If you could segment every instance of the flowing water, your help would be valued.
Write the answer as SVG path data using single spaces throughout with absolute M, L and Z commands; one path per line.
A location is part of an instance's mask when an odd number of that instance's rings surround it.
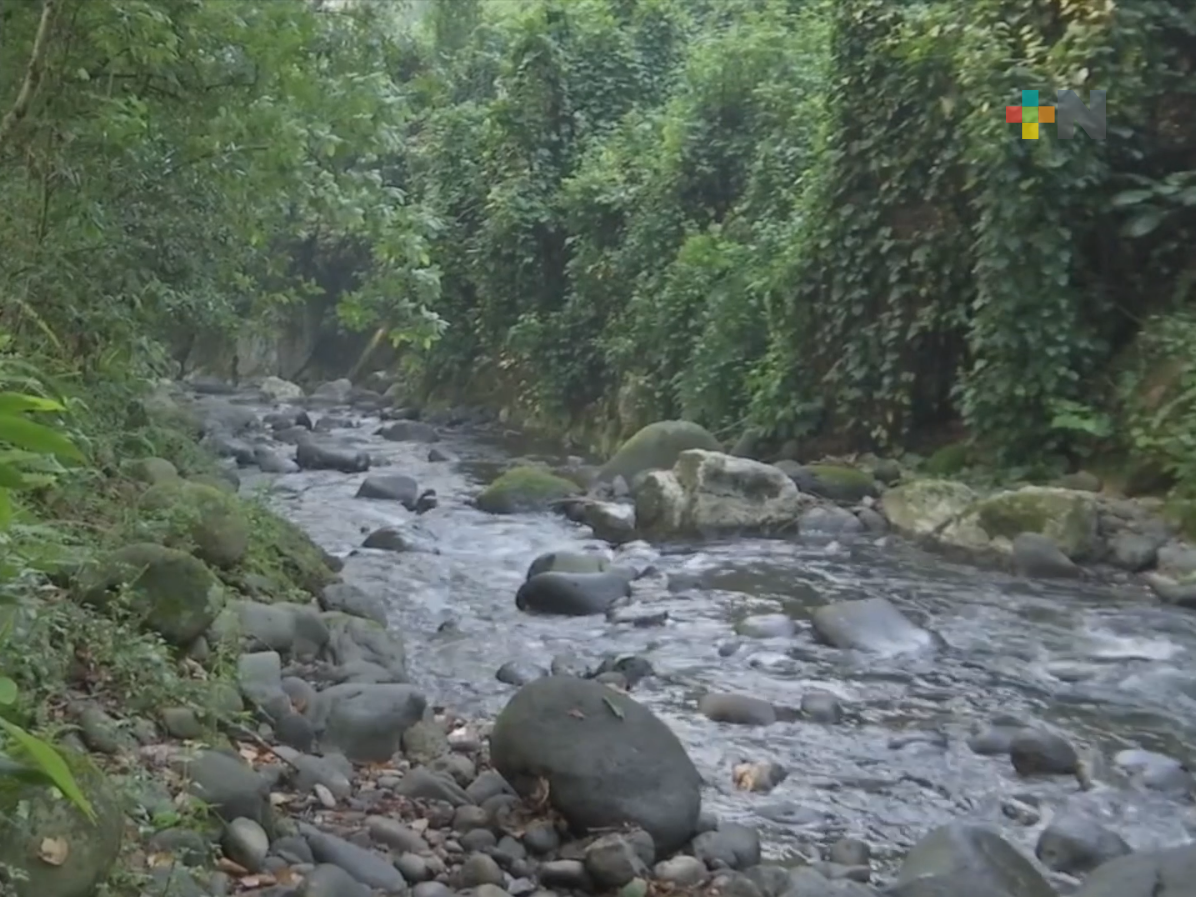
M 498 666 L 513 660 L 546 666 L 557 653 L 595 661 L 606 653 L 645 655 L 659 674 L 638 684 L 633 695 L 671 723 L 708 782 L 706 804 L 722 816 L 757 826 L 769 855 L 816 854 L 818 846 L 845 834 L 865 838 L 883 866 L 934 825 L 963 817 L 999 825 L 1009 838 L 1032 851 L 1038 828 L 1017 823 L 1006 814 L 1010 799 L 1041 807 L 1043 819 L 1067 801 L 1080 802 L 1139 850 L 1187 840 L 1196 825 L 1188 801 L 1120 782 L 1098 762 L 1096 789 L 1083 793 L 1072 779 L 1019 780 L 1006 757 L 978 757 L 964 743 L 973 727 L 1001 713 L 1042 720 L 1063 728 L 1083 751 L 1106 759 L 1127 748 L 1144 748 L 1183 759 L 1196 734 L 1196 614 L 1159 606 L 1136 590 L 1036 583 L 957 565 L 888 538 L 743 540 L 651 550 L 641 544 L 635 556 L 669 575 L 636 582 L 636 597 L 670 613 L 666 625 L 643 629 L 595 618 L 533 617 L 517 611 L 513 599 L 532 559 L 549 550 L 603 547 L 582 527 L 553 514 L 490 516 L 467 504 L 506 459 L 535 450 L 529 443 L 480 432 L 445 430 L 441 446 L 458 455 L 458 463 L 429 463 L 427 445 L 387 442 L 373 435 L 377 419 L 360 418 L 360 428 L 334 431 L 331 440 L 372 453 L 375 472 L 405 473 L 439 494 L 440 506 L 417 519 L 440 553 L 357 551 L 344 566 L 344 579 L 385 599 L 393 627 L 406 637 L 411 676 L 434 701 L 468 714 L 493 715 L 514 690 L 494 677 Z M 417 520 L 397 503 L 353 498 L 363 476 L 324 472 L 245 477 L 244 490 L 268 484 L 277 507 L 338 556 L 358 548 L 370 529 Z M 898 656 L 862 655 L 818 645 L 810 635 L 807 612 L 823 602 L 882 595 L 942 638 L 934 649 Z M 812 687 L 832 691 L 843 698 L 848 720 L 835 725 L 787 721 L 762 728 L 716 725 L 695 712 L 696 696 L 706 689 L 748 694 L 791 707 Z M 728 657 L 718 646 L 733 639 L 733 622 L 747 613 L 789 613 L 801 627 L 794 638 L 748 641 Z M 768 795 L 735 791 L 730 769 L 741 760 L 773 760 L 787 767 L 790 776 Z

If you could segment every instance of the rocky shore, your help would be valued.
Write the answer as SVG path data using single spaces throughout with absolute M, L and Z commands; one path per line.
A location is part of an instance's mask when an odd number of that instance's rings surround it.
M 817 855 L 768 859 L 755 828 L 702 811 L 702 793 L 708 786 L 673 730 L 633 695 L 654 674 L 650 662 L 632 653 L 588 667 L 557 658 L 549 671 L 515 661 L 496 672 L 516 690 L 493 722 L 465 719 L 439 702 L 434 682 L 411 683 L 404 640 L 387 627 L 387 608 L 336 575 L 342 565 L 298 530 L 234 497 L 239 470 L 368 472 L 358 496 L 398 503 L 417 516 L 435 507 L 438 497 L 405 474 L 372 469 L 372 459 L 330 435 L 348 422 L 338 408 L 378 414 L 381 439 L 426 445 L 430 460 L 450 461 L 437 429 L 477 419 L 471 411 L 424 415 L 384 393 L 336 381 L 309 393 L 273 378 L 243 396 L 210 385 L 198 399 L 165 385 L 145 402 L 145 415 L 184 429 L 230 463 L 221 477 L 183 477 L 166 458 L 139 461 L 141 537 L 61 579 L 70 597 L 104 613 L 128 613 L 171 646 L 183 671 L 202 687 L 206 701 L 126 715 L 77 688 L 64 703 L 78 730 L 65 740 L 100 817 L 95 826 L 39 791 L 22 792 L 17 831 L 0 846 L 0 872 L 16 897 L 90 897 L 106 878 L 115 895 L 338 897 L 413 893 L 415 897 L 713 893 L 750 897 L 1055 897 L 1180 897 L 1191 893 L 1196 847 L 1134 852 L 1115 832 L 1088 817 L 1058 815 L 1040 833 L 1033 861 L 990 829 L 961 820 L 930 831 L 893 869 L 876 862 L 865 839 L 840 837 Z M 1074 488 L 1030 486 L 981 496 L 961 484 L 910 476 L 897 465 L 769 464 L 730 453 L 692 423 L 662 422 L 642 430 L 601 468 L 514 463 L 475 498 L 477 508 L 498 515 L 559 510 L 614 546 L 744 532 L 906 535 L 1009 564 L 1029 577 L 1076 578 L 1107 570 L 1142 576 L 1165 601 L 1183 604 L 1196 555 L 1150 507 Z M 512 600 L 523 613 L 614 618 L 636 627 L 659 626 L 662 614 L 635 594 L 657 572 L 625 551 L 618 556 L 560 551 L 528 558 L 527 577 Z M 1072 781 L 1077 792 L 1100 787 L 1092 762 L 1059 733 L 1021 720 L 997 718 L 968 742 L 975 754 L 1008 758 L 1014 776 Z M 820 641 L 844 649 L 903 651 L 930 643 L 933 635 L 883 597 L 826 604 L 809 621 Z M 740 694 L 709 692 L 696 703 L 705 718 L 727 726 L 766 726 L 789 718 L 840 723 L 844 710 L 834 695 L 808 689 L 791 707 Z M 1190 799 L 1191 778 L 1181 763 L 1131 750 L 1114 763 L 1153 779 L 1151 787 Z M 774 761 L 746 759 L 734 768 L 734 789 L 765 795 L 794 772 Z M 374 529 L 362 546 L 394 552 L 434 551 L 416 525 Z M 740 621 L 746 637 L 793 630 L 790 618 L 764 614 Z M 1033 801 L 1010 801 L 1006 814 L 1034 816 Z M 276 406 L 263 417 L 240 398 Z

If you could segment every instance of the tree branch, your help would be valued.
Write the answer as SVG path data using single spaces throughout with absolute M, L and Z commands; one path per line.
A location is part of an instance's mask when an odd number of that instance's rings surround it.
M 8 110 L 0 121 L 0 148 L 2 148 L 12 131 L 27 114 L 32 98 L 41 80 L 44 70 L 47 45 L 51 22 L 58 0 L 43 0 L 41 16 L 24 79 L 12 108 Z

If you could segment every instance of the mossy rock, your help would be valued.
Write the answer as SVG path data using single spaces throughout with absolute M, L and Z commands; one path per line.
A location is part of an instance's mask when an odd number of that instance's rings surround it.
M 723 452 L 723 447 L 711 433 L 696 423 L 679 420 L 655 422 L 644 427 L 627 440 L 608 462 L 598 472 L 597 479 L 602 482 L 610 482 L 620 475 L 630 484 L 640 475 L 652 470 L 671 470 L 682 452 L 695 449 L 717 452 Z
M 319 595 L 325 587 L 336 579 L 325 552 L 304 530 L 261 505 L 251 504 L 248 508 L 251 523 L 249 548 L 241 569 L 243 575 L 257 575 L 259 583 L 266 581 L 274 583 L 276 587 L 268 593 L 276 599 L 305 601 Z M 259 588 L 259 598 L 267 593 Z
M 877 485 L 871 473 L 848 466 L 818 463 L 803 466 L 804 476 L 792 476 L 802 491 L 838 502 L 853 503 L 878 494 Z
M 958 442 L 945 445 L 936 450 L 926 461 L 924 467 L 926 473 L 934 477 L 950 477 L 956 475 L 971 465 L 972 456 L 971 449 L 966 443 Z
M 159 634 L 170 643 L 180 646 L 188 645 L 207 630 L 226 602 L 222 583 L 202 561 L 188 553 L 153 543 L 134 543 L 114 552 L 81 575 L 78 590 L 81 600 L 99 608 L 109 607 L 119 589 L 127 587 L 131 609 L 142 626 Z
M 191 482 L 213 488 L 223 493 L 230 495 L 236 495 L 239 488 L 239 482 L 234 482 L 232 478 L 219 474 L 197 474 L 189 477 Z
M 502 514 L 546 510 L 555 502 L 581 493 L 581 488 L 575 483 L 542 468 L 527 466 L 520 466 L 507 471 L 491 483 L 476 499 L 476 507 L 489 513 Z
M 1076 561 L 1087 560 L 1097 556 L 1099 547 L 1099 517 L 1097 505 L 1091 493 L 1057 488 L 1031 486 L 999 493 L 980 500 L 970 513 L 982 529 L 994 540 L 1012 540 L 1022 533 L 1035 533 L 1049 537 L 1065 555 Z
M 971 488 L 960 482 L 942 479 L 916 479 L 908 481 L 886 491 L 881 499 L 881 509 L 895 530 L 906 535 L 923 536 L 935 533 L 950 522 L 966 513 L 976 503 L 977 495 Z
M 0 786 L 0 867 L 11 867 L 23 874 L 18 880 L 6 882 L 0 871 L 0 893 L 14 897 L 92 897 L 111 871 L 121 851 L 125 822 L 119 792 L 86 757 L 62 749 L 62 755 L 96 815 L 94 823 L 67 800 L 56 796 L 44 785 L 19 783 L 8 778 Z M 56 844 L 60 839 L 66 846 L 65 860 L 57 865 L 44 861 L 40 855 L 47 841 Z
M 221 489 L 206 484 L 181 480 L 173 482 L 163 482 L 149 488 L 142 497 L 140 506 L 151 518 L 161 522 L 166 529 L 164 541 L 173 546 L 189 548 L 199 558 L 221 569 L 233 569 L 245 559 L 250 544 L 250 527 L 248 517 L 241 502 Z
M 152 486 L 163 483 L 174 483 L 180 480 L 179 472 L 173 463 L 163 458 L 149 457 L 136 460 L 130 463 L 128 468 L 130 475 L 139 480 Z

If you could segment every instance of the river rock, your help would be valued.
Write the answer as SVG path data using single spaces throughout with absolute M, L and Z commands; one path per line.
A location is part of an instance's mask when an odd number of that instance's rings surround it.
M 520 466 L 507 471 L 497 478 L 478 495 L 475 505 L 481 510 L 494 514 L 508 514 L 549 510 L 563 500 L 580 494 L 582 489 L 578 485 L 543 468 L 527 466 Z
M 1106 862 L 1133 851 L 1126 841 L 1114 832 L 1102 826 L 1086 815 L 1076 812 L 1065 812 L 1056 816 L 1041 833 L 1038 839 L 1035 852 L 1037 857 L 1048 869 L 1073 875 L 1087 873 Z
M 403 683 L 407 681 L 404 644 L 399 633 L 381 627 L 370 621 L 346 614 L 326 613 L 321 616 L 329 630 L 328 654 L 339 668 L 342 679 L 360 683 Z
M 365 452 L 339 448 L 319 444 L 310 438 L 299 443 L 297 447 L 296 460 L 300 468 L 307 470 L 332 470 L 344 473 L 356 473 L 368 471 L 370 465 L 370 456 Z
M 886 598 L 869 598 L 825 605 L 815 610 L 811 618 L 815 634 L 824 642 L 834 647 L 867 651 L 884 654 L 906 653 L 925 649 L 933 645 L 933 638 L 929 632 L 910 621 Z
M 440 437 L 435 428 L 430 424 L 412 420 L 398 420 L 378 430 L 377 435 L 389 441 L 402 442 L 412 442 L 428 444 L 438 442 Z
M 360 847 L 341 838 L 321 831 L 306 823 L 300 822 L 298 831 L 306 839 L 317 862 L 331 864 L 344 870 L 357 881 L 386 894 L 397 894 L 407 892 L 406 881 L 386 856 L 378 852 Z
M 133 612 L 145 627 L 160 634 L 171 644 L 187 646 L 207 630 L 224 605 L 225 594 L 219 581 L 203 562 L 187 553 L 152 543 L 136 543 L 114 552 L 96 567 L 84 573 L 80 583 L 82 600 L 99 607 L 107 606 L 118 589 L 126 586 Z
M 341 378 L 336 380 L 322 383 L 313 390 L 310 396 L 310 403 L 313 404 L 326 406 L 347 404 L 353 388 L 351 381 L 346 378 Z
M 1021 575 L 1038 578 L 1074 578 L 1080 575 L 1080 568 L 1065 554 L 1059 548 L 1050 537 L 1037 533 L 1026 532 L 1017 535 L 1012 541 L 1011 550 L 1015 570 Z
M 167 544 L 189 551 L 203 561 L 221 569 L 232 569 L 243 561 L 248 551 L 250 539 L 249 521 L 242 504 L 233 496 L 218 488 L 195 482 L 179 481 L 155 485 L 144 493 L 139 504 L 146 517 L 159 525 L 161 540 Z
M 269 799 L 270 781 L 236 756 L 216 750 L 204 750 L 183 761 L 184 772 L 190 780 L 191 792 L 211 807 L 218 817 L 229 823 L 241 817 L 257 822 L 269 835 L 274 829 L 274 817 Z
M 800 532 L 826 535 L 850 535 L 863 531 L 864 525 L 858 517 L 847 509 L 836 506 L 821 506 L 810 508 L 799 517 L 798 528 Z
M 541 573 L 552 572 L 584 574 L 605 572 L 611 565 L 610 559 L 604 555 L 592 552 L 562 550 L 541 554 L 532 562 L 526 574 L 525 581 Z
M 261 472 L 275 474 L 287 474 L 296 472 L 301 468 L 295 461 L 266 446 L 259 446 L 253 448 L 254 460 Z
M 320 607 L 326 611 L 337 611 L 370 620 L 381 626 L 387 625 L 387 615 L 383 603 L 378 597 L 371 595 L 348 583 L 340 582 L 330 584 L 323 589 L 318 599 Z
M 416 524 L 410 524 L 403 526 L 384 526 L 371 532 L 362 543 L 363 548 L 395 552 L 422 552 L 438 554 L 440 550 L 434 545 L 432 536 Z
M 0 890 L 15 897 L 90 897 L 107 877 L 121 851 L 125 821 L 119 793 L 101 773 L 85 759 L 66 751 L 64 756 L 80 788 L 96 814 L 94 823 L 64 798 L 53 796 L 43 783 L 23 785 L 15 779 L 7 783 L 0 799 L 0 865 L 14 868 L 22 877 L 0 886 Z M 46 840 L 64 843 L 66 851 L 61 864 L 46 862 L 39 858 Z
M 177 483 L 180 479 L 179 472 L 173 463 L 166 459 L 154 457 L 149 457 L 136 460 L 130 463 L 128 468 L 131 476 L 140 481 L 152 486 L 161 483 Z
M 1073 897 L 1191 897 L 1196 879 L 1196 844 L 1185 844 L 1164 850 L 1146 851 L 1114 859 L 1098 867 L 1086 880 Z
M 227 825 L 223 837 L 223 847 L 226 856 L 252 873 L 261 871 L 270 848 L 269 837 L 261 826 L 254 820 L 243 818 L 237 818 Z
M 1079 771 L 1080 759 L 1074 747 L 1062 735 L 1043 729 L 1026 727 L 1015 734 L 1010 743 L 1010 757 L 1015 771 L 1022 776 L 1043 775 L 1074 775 Z
M 657 421 L 644 427 L 627 440 L 614 455 L 599 471 L 596 478 L 600 482 L 612 482 L 619 477 L 632 484 L 641 475 L 652 470 L 670 470 L 676 463 L 681 453 L 687 450 L 698 449 L 714 452 L 722 452 L 722 446 L 714 436 L 702 427 L 691 421 Z
M 749 696 L 733 694 L 709 693 L 702 696 L 698 704 L 699 711 L 713 722 L 755 726 L 766 726 L 777 722 L 776 710 L 769 702 Z
M 414 511 L 420 491 L 417 481 L 412 477 L 400 474 L 374 474 L 366 477 L 356 493 L 357 498 L 386 500 L 400 502 L 408 511 Z
M 413 686 L 402 684 L 368 684 L 347 683 L 333 686 L 319 693 L 311 711 L 310 717 L 324 749 L 337 751 L 357 762 L 388 762 L 400 749 L 403 732 L 422 718 L 426 705 L 425 696 Z
M 1023 533 L 1033 533 L 1049 538 L 1063 554 L 1074 561 L 1094 560 L 1103 553 L 1099 535 L 1099 517 L 1096 499 L 1091 493 L 1047 487 L 1028 486 L 1017 489 L 1003 491 L 979 500 L 954 527 L 969 534 L 966 541 L 970 541 L 976 528 L 985 533 L 989 547 L 1007 554 L 1011 552 L 1013 540 Z M 952 526 L 943 532 L 944 541 L 953 542 Z
M 1113 765 L 1136 786 L 1152 790 L 1175 794 L 1189 794 L 1196 785 L 1186 765 L 1179 760 L 1160 753 L 1139 749 L 1129 749 L 1118 752 L 1113 758 Z
M 618 833 L 601 836 L 587 847 L 584 856 L 585 867 L 593 880 L 601 889 L 619 889 L 637 877 L 648 875 L 648 865 L 654 861 L 655 848 L 647 834 L 640 832 L 647 841 L 648 859 L 642 857 L 628 836 Z
M 591 527 L 596 538 L 601 539 L 615 545 L 622 545 L 635 539 L 636 523 L 635 510 L 633 506 L 619 503 L 588 500 L 580 504 L 578 521 Z
M 287 407 L 263 416 L 262 423 L 274 431 L 284 430 L 294 427 L 300 427 L 311 430 L 313 426 L 312 420 L 305 409 L 298 407 Z
M 491 759 L 496 769 L 524 797 L 536 791 L 539 777 L 547 779 L 551 803 L 578 831 L 632 824 L 648 831 L 661 854 L 675 851 L 695 833 L 701 808 L 701 778 L 677 736 L 645 706 L 594 681 L 552 675 L 523 686 L 500 712 L 491 735 Z
M 707 865 L 714 868 L 745 869 L 759 864 L 761 860 L 761 845 L 758 833 L 752 829 L 736 823 L 721 823 L 716 830 L 701 833 L 693 839 L 692 850 L 695 856 L 705 861 Z
M 575 616 L 604 614 L 616 603 L 630 596 L 631 586 L 628 578 L 616 570 L 597 573 L 564 573 L 551 571 L 538 574 L 527 580 L 518 590 L 515 603 L 518 609 L 530 613 Z
M 958 520 L 976 501 L 978 496 L 970 487 L 956 481 L 933 479 L 919 479 L 902 483 L 886 491 L 881 498 L 881 511 L 898 533 L 913 537 L 930 536 L 940 531 L 953 521 Z M 987 541 L 983 533 L 975 535 L 975 548 Z
M 267 649 L 300 659 L 312 659 L 326 646 L 330 638 L 329 631 L 319 612 L 313 606 L 287 602 L 266 603 L 249 600 L 238 600 L 228 604 L 211 627 L 211 633 L 217 640 L 224 641 L 239 635 L 247 647 L 253 650 Z
M 294 383 L 275 376 L 267 376 L 258 386 L 259 392 L 266 398 L 275 402 L 284 402 L 304 398 L 304 393 L 301 387 Z
M 346 871 L 337 866 L 325 863 L 316 866 L 304 878 L 296 893 L 296 897 L 371 897 L 372 892 L 369 886 L 358 881 Z
M 635 489 L 635 513 L 639 526 L 645 531 L 660 535 L 738 530 L 749 531 L 773 530 L 793 524 L 810 502 L 802 495 L 789 477 L 773 466 L 716 452 L 695 449 L 682 452 L 671 471 L 652 471 L 645 476 Z
M 897 885 L 903 885 L 924 878 L 938 876 L 959 876 L 958 885 L 967 882 L 970 887 L 961 893 L 972 894 L 987 886 L 994 894 L 1004 893 L 1011 897 L 1055 897 L 1055 891 L 1031 863 L 997 833 L 983 826 L 952 822 L 934 830 L 922 838 L 905 857 L 897 877 Z M 901 892 L 910 897 L 922 897 L 922 892 L 915 888 Z
M 876 496 L 878 492 L 875 480 L 870 473 L 853 467 L 825 463 L 805 465 L 800 465 L 790 461 L 782 461 L 777 464 L 802 492 L 846 504 L 854 504 L 866 498 Z

